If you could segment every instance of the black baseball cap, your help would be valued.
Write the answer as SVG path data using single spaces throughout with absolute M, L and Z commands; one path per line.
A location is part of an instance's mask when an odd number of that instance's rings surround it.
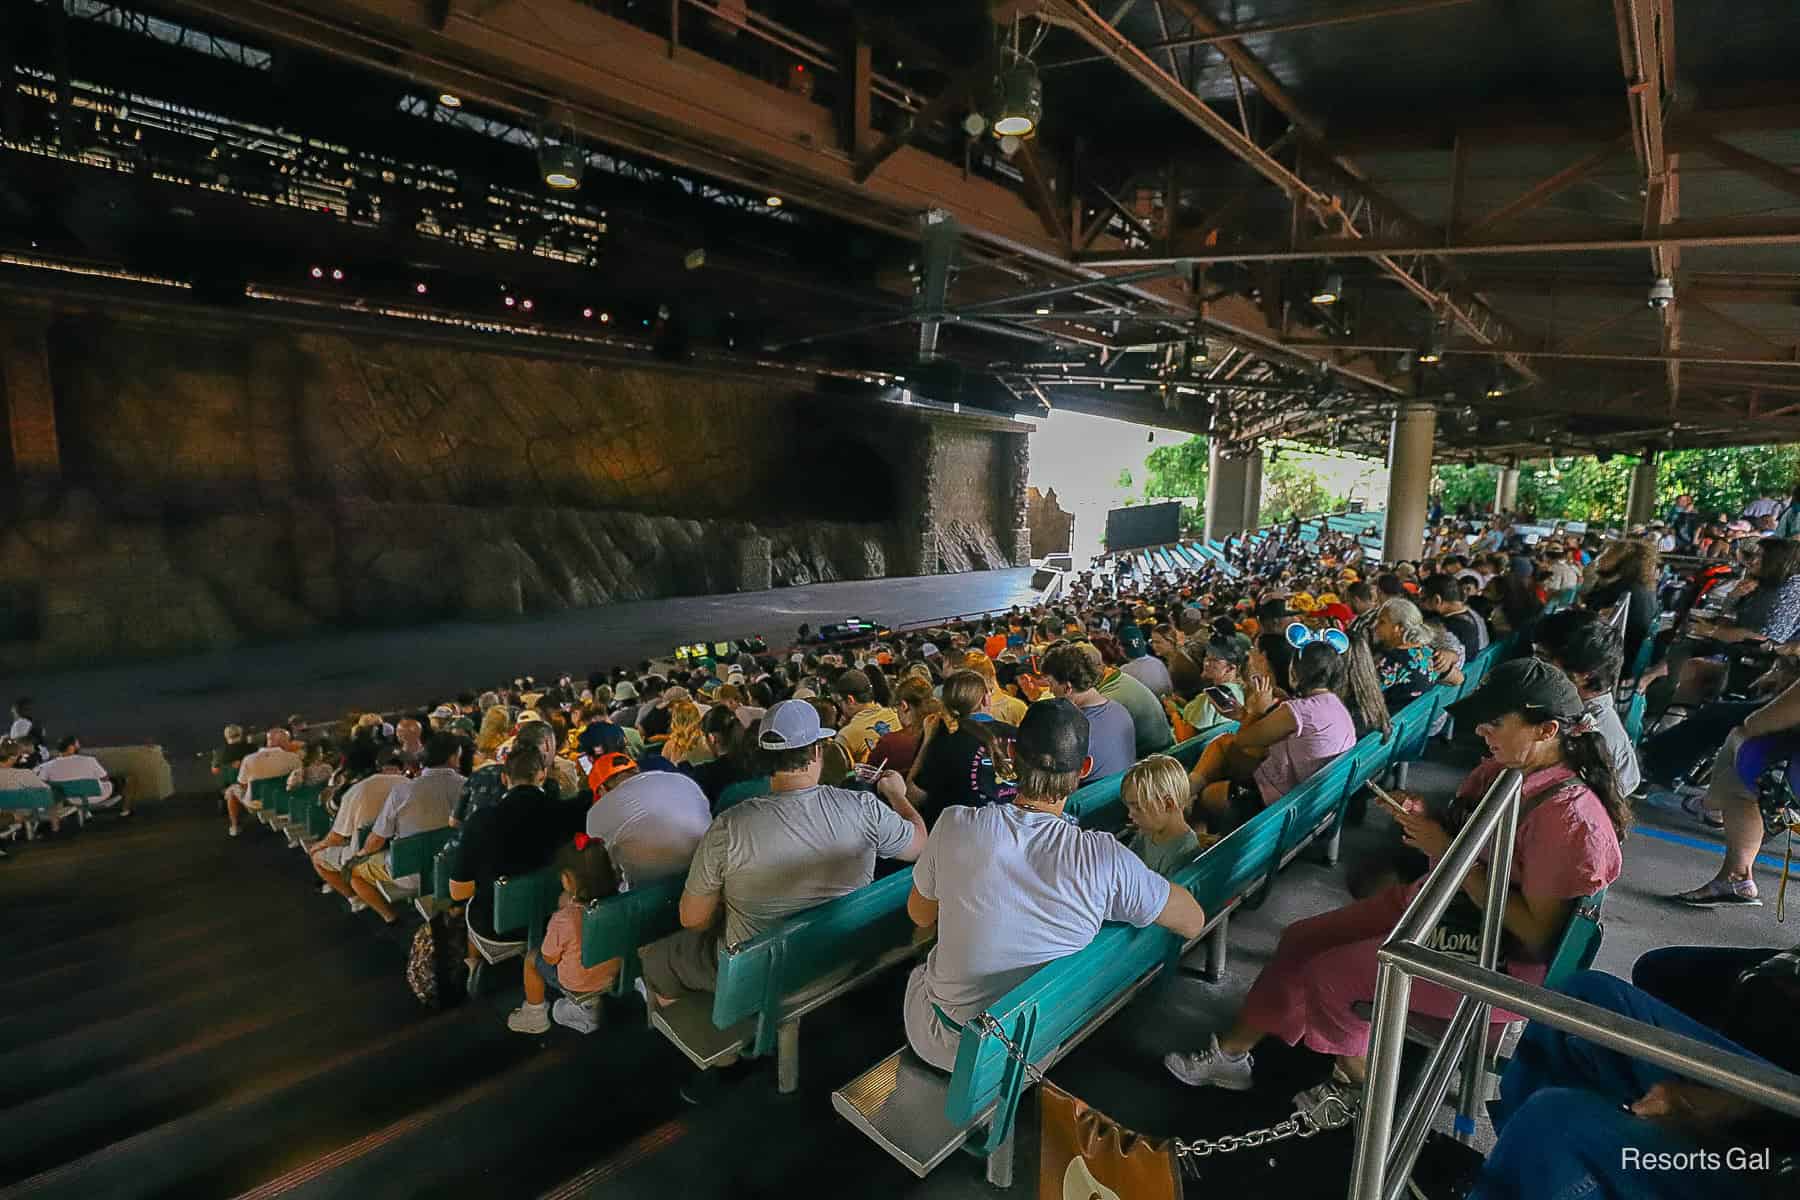
M 1088 756 L 1089 722 L 1078 707 L 1068 699 L 1044 699 L 1030 705 L 1018 727 L 1015 739 L 1015 753 L 1018 764 L 1039 770 L 1060 773 L 1080 770 Z
M 1584 705 L 1575 686 L 1559 668 L 1534 657 L 1511 660 L 1495 668 L 1473 694 L 1448 706 L 1447 711 L 1458 720 L 1467 721 L 1471 726 L 1488 723 L 1515 712 L 1530 721 L 1575 720 L 1584 715 Z

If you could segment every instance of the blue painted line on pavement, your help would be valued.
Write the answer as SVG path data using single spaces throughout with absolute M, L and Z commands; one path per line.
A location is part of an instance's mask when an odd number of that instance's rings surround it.
M 1633 832 L 1655 839 L 1703 851 L 1723 853 L 1723 843 L 1709 841 L 1663 830 L 1639 825 Z M 1759 853 L 1756 860 L 1758 864 L 1777 870 L 1781 869 L 1784 861 L 1779 856 Z

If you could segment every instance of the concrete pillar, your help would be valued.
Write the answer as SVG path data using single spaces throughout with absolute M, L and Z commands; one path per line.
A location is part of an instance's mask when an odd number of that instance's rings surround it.
M 1264 455 L 1259 449 L 1245 459 L 1245 489 L 1243 505 L 1242 528 L 1249 530 L 1255 529 L 1260 523 L 1260 507 L 1263 477 Z
M 1499 477 L 1495 505 L 1496 511 L 1512 511 L 1516 506 L 1520 472 L 1515 460 L 1502 467 Z
M 1390 474 L 1384 541 L 1384 558 L 1390 562 L 1418 559 L 1422 553 L 1429 494 L 1436 414 L 1434 406 L 1427 402 L 1410 401 L 1397 406 L 1393 423 L 1388 466 Z
M 1655 518 L 1656 500 L 1656 455 L 1647 452 L 1632 472 L 1629 485 L 1625 522 L 1627 528 L 1645 524 Z
M 1204 533 L 1207 540 L 1221 541 L 1228 536 L 1242 531 L 1247 461 L 1242 458 L 1228 458 L 1220 453 L 1221 443 L 1215 439 L 1209 445 L 1209 474 L 1204 519 Z

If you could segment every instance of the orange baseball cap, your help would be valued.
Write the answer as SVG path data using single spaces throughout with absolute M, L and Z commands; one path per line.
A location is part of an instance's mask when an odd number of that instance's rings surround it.
M 597 795 L 608 780 L 622 773 L 638 770 L 637 764 L 629 755 L 621 752 L 615 752 L 602 755 L 596 759 L 588 775 L 588 783 L 591 790 Z

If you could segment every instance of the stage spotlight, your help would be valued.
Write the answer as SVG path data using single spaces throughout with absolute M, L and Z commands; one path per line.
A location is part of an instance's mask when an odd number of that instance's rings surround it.
M 1035 131 L 1042 116 L 1042 83 L 1035 66 L 1029 59 L 1021 59 L 996 78 L 993 130 L 999 136 L 1030 137 Z
M 1323 283 L 1311 296 L 1311 302 L 1322 307 L 1336 304 L 1341 298 L 1343 290 L 1343 276 L 1339 273 L 1334 272 L 1325 276 Z
M 571 133 L 565 133 L 562 140 L 553 142 L 540 135 L 538 161 L 544 183 L 553 190 L 564 191 L 580 188 L 586 165 L 586 156 Z
M 318 280 L 323 278 L 324 272 L 322 268 L 318 266 L 313 266 L 310 271 L 310 274 L 313 279 Z
M 439 104 L 446 108 L 455 109 L 459 109 L 463 103 L 460 97 L 450 92 L 441 92 L 438 97 Z

